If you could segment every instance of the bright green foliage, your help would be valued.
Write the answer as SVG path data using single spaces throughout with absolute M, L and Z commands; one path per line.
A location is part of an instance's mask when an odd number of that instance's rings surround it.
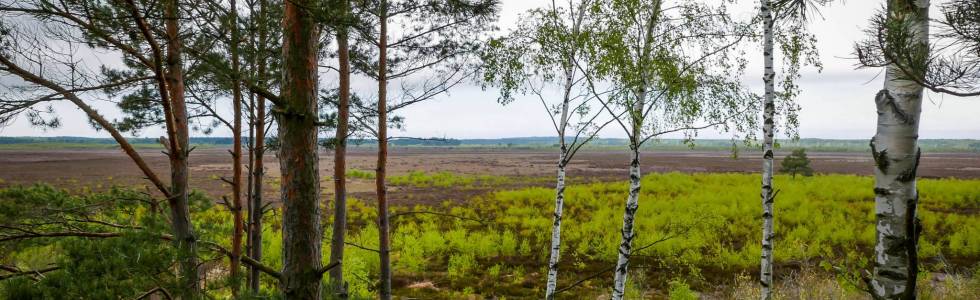
M 513 178 L 499 176 L 485 175 L 462 175 L 445 171 L 437 172 L 411 171 L 404 175 L 392 176 L 388 178 L 388 183 L 392 185 L 396 185 L 420 187 L 457 187 L 480 186 L 489 186 L 506 184 L 513 181 Z
M 792 150 L 792 153 L 784 158 L 781 163 L 780 172 L 791 174 L 794 179 L 798 173 L 808 177 L 813 175 L 813 171 L 810 165 L 810 161 L 807 156 L 805 149 L 801 148 Z
M 690 289 L 690 288 L 685 282 L 681 281 L 671 281 L 669 284 L 670 289 L 669 292 L 669 300 L 695 300 L 699 299 L 698 295 Z
M 376 175 L 374 171 L 369 171 L 357 169 L 348 169 L 346 172 L 346 177 L 350 178 L 363 179 L 374 179 Z
M 433 281 L 439 290 L 411 289 L 396 283 L 395 294 L 419 298 L 461 298 L 474 294 L 484 297 L 537 298 L 547 259 L 553 190 L 546 188 L 529 188 L 482 195 L 461 206 L 393 208 L 393 214 L 408 211 L 438 211 L 462 218 L 431 214 L 404 214 L 392 220 L 392 259 L 396 278 L 411 282 Z M 671 237 L 636 253 L 632 278 L 628 291 L 636 295 L 667 295 L 681 299 L 695 293 L 710 293 L 720 284 L 733 284 L 737 274 L 752 274 L 758 264 L 756 174 L 691 174 L 669 173 L 644 176 L 643 205 L 637 213 L 637 250 L 666 236 Z M 25 277 L 0 281 L 0 298 L 87 298 L 93 290 L 104 293 L 95 298 L 133 297 L 156 286 L 171 287 L 174 259 L 170 242 L 153 238 L 153 234 L 168 232 L 164 221 L 148 212 L 144 203 L 119 199 L 143 199 L 141 193 L 123 190 L 75 195 L 46 186 L 0 189 L 0 215 L 4 223 L 38 221 L 39 209 L 79 207 L 115 199 L 115 203 L 88 215 L 104 222 L 142 226 L 144 231 L 111 229 L 125 234 L 121 237 L 96 239 L 52 238 L 0 243 L 4 254 L 0 263 L 33 270 L 54 263 L 64 269 L 47 273 L 38 284 Z M 874 243 L 872 178 L 846 175 L 820 175 L 794 180 L 785 175 L 774 178 L 781 189 L 776 206 L 780 248 L 775 257 L 776 266 L 795 264 L 856 269 L 866 265 Z M 943 256 L 951 269 L 975 269 L 980 257 L 980 218 L 974 212 L 980 209 L 980 180 L 924 179 L 919 182 L 923 231 L 920 252 L 922 269 L 933 273 L 946 270 L 937 257 Z M 625 182 L 610 182 L 568 187 L 562 270 L 569 275 L 560 279 L 559 289 L 611 265 L 615 259 Z M 354 299 L 374 298 L 373 280 L 379 273 L 377 253 L 367 249 L 377 249 L 376 211 L 373 206 L 352 198 L 348 206 L 350 222 L 349 242 L 360 247 L 348 246 L 343 267 Z M 231 216 L 221 205 L 210 205 L 197 195 L 193 213 L 201 240 L 230 245 Z M 281 268 L 280 211 L 265 215 L 263 262 L 273 268 Z M 592 298 L 608 292 L 608 282 L 599 277 L 559 295 L 563 298 Z M 210 276 L 207 293 L 218 298 L 229 296 L 225 279 Z M 976 275 L 952 287 L 963 291 L 980 290 Z M 262 294 L 275 295 L 277 281 L 263 274 Z M 211 268 L 226 268 L 225 257 L 202 248 L 201 256 L 219 260 Z M 93 224 L 85 230 L 107 229 Z M 833 276 L 833 271 L 822 271 L 823 276 Z

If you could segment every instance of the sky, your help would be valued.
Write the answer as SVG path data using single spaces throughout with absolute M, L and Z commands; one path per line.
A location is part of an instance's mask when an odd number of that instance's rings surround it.
M 800 136 L 806 138 L 851 139 L 867 139 L 874 135 L 876 118 L 873 96 L 881 89 L 883 80 L 879 69 L 856 69 L 853 51 L 853 43 L 864 38 L 864 29 L 873 13 L 883 5 L 884 0 L 836 1 L 831 6 L 820 9 L 820 16 L 813 17 L 809 27 L 818 40 L 817 44 L 824 70 L 818 73 L 812 68 L 803 70 L 803 76 L 798 82 L 803 91 L 797 100 L 802 109 L 800 113 Z M 535 98 L 525 97 L 506 105 L 498 105 L 496 90 L 483 90 L 477 85 L 468 82 L 439 97 L 401 110 L 399 114 L 405 117 L 405 129 L 391 133 L 396 136 L 465 138 L 490 138 L 556 135 L 539 101 Z M 927 93 L 923 108 L 919 138 L 980 138 L 980 101 L 977 97 L 963 98 Z M 0 129 L 0 136 L 68 136 L 109 137 L 106 133 L 92 129 L 83 113 L 69 103 L 59 103 L 54 106 L 62 117 L 63 127 L 47 131 L 31 127 L 24 116 L 20 118 Z M 500 27 L 504 31 L 521 21 L 519 15 L 529 9 L 550 4 L 551 0 L 502 0 Z M 756 93 L 762 93 L 762 53 L 749 47 L 749 68 L 741 80 Z M 731 11 L 735 18 L 746 19 L 755 14 L 755 1 L 740 1 Z M 118 111 L 112 103 L 98 102 L 94 106 L 110 118 L 119 117 Z M 601 137 L 615 138 L 624 136 L 618 128 L 611 126 L 602 131 Z M 699 138 L 726 138 L 731 135 L 708 130 L 700 133 Z M 140 135 L 146 137 L 155 137 L 164 134 L 162 129 L 144 130 Z M 216 130 L 211 136 L 231 136 L 229 130 Z M 369 86 L 373 84 L 362 79 L 355 79 L 354 86 Z M 943 1 L 933 1 L 933 16 Z

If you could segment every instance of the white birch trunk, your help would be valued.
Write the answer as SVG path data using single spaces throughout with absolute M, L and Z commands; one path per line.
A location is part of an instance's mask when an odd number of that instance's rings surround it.
M 871 151 L 875 161 L 875 213 L 877 217 L 874 273 L 871 283 L 872 296 L 877 299 L 915 299 L 915 279 L 918 272 L 917 249 L 921 228 L 916 211 L 919 197 L 915 179 L 921 153 L 918 146 L 919 128 L 919 117 L 922 110 L 922 87 L 911 81 L 902 79 L 902 71 L 890 64 L 885 70 L 885 85 L 875 98 L 878 115 L 877 131 L 871 141 Z M 909 28 L 913 33 L 914 42 L 924 49 L 928 46 L 929 22 L 929 1 L 888 1 L 888 12 L 890 16 L 907 18 Z M 917 76 L 925 75 L 919 70 Z
M 549 267 L 546 291 L 546 299 L 550 300 L 554 299 L 554 295 L 557 285 L 557 275 L 560 252 L 560 244 L 561 224 L 563 213 L 563 208 L 565 185 L 565 177 L 566 159 L 567 151 L 562 147 L 558 165 L 558 170 L 556 188 L 555 209 L 554 214 L 549 262 Z
M 764 19 L 764 81 L 765 87 L 763 125 L 763 162 L 761 194 L 763 227 L 761 250 L 761 268 L 760 273 L 761 299 L 768 300 L 772 298 L 773 270 L 773 237 L 774 233 L 773 222 L 773 206 L 774 198 L 772 181 L 773 175 L 774 113 L 775 115 L 774 96 L 773 41 L 773 17 L 769 0 L 761 0 L 761 14 Z
M 877 94 L 875 101 L 878 116 L 876 134 L 871 141 L 872 154 L 876 164 L 875 173 L 875 211 L 877 218 L 874 274 L 870 284 L 873 297 L 877 299 L 915 299 L 917 267 L 917 243 L 921 229 L 917 215 L 918 192 L 916 186 L 916 173 L 921 152 L 917 145 L 918 132 L 923 94 L 923 88 L 912 81 L 902 79 L 902 72 L 897 66 L 889 65 L 886 70 L 884 89 Z M 928 47 L 928 1 L 893 1 L 888 2 L 888 15 L 908 18 L 910 29 L 914 34 L 914 42 L 923 47 Z
M 640 178 L 639 147 L 632 147 L 632 157 L 629 170 L 630 184 L 629 193 L 624 214 L 621 243 L 618 249 L 619 253 L 617 263 L 615 270 L 614 285 L 612 297 L 613 300 L 619 300 L 623 299 L 627 278 L 627 270 L 632 247 L 632 242 L 635 235 L 634 230 L 634 226 L 635 214 L 638 208 L 638 201 L 640 189 Z

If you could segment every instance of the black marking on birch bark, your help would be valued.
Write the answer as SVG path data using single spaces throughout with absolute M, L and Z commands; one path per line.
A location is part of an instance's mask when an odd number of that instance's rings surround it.
M 887 89 L 882 89 L 876 96 L 876 102 L 881 104 L 886 105 L 891 108 L 893 113 L 898 120 L 903 124 L 913 124 L 914 120 L 901 109 L 896 102 L 894 97 L 892 97 Z
M 908 238 L 905 236 L 883 235 L 883 245 L 885 253 L 891 256 L 896 256 L 900 257 L 905 255 L 906 253 Z
M 874 193 L 877 195 L 882 196 L 886 196 L 891 194 L 891 193 L 888 189 L 884 188 L 883 188 L 878 187 L 874 188 Z
M 769 212 L 767 211 L 762 214 L 762 217 L 766 219 L 770 219 L 772 218 L 772 214 Z
M 917 170 L 920 161 L 921 153 L 921 148 L 917 148 L 916 152 L 916 156 L 912 166 L 901 173 L 896 179 L 897 180 L 903 183 L 907 183 L 912 181 L 916 178 Z
M 763 244 L 762 247 L 765 250 L 771 250 L 772 248 L 771 244 Z
M 906 224 L 907 228 L 906 235 L 907 239 L 905 245 L 908 262 L 908 273 L 906 283 L 905 299 L 915 299 L 916 279 L 918 273 L 917 246 L 922 229 L 920 220 L 917 216 L 918 191 L 917 190 L 915 196 L 907 201 Z M 918 154 L 917 159 L 918 162 Z
M 762 285 L 764 287 L 768 288 L 769 286 L 770 285 L 766 282 L 762 280 L 760 280 L 760 285 Z
M 880 269 L 877 273 L 878 276 L 881 277 L 891 280 L 896 281 L 904 281 L 908 279 L 907 274 L 900 272 L 890 270 L 886 269 Z
M 873 142 L 872 141 L 871 147 L 872 145 L 872 155 L 876 165 L 881 172 L 886 173 L 889 165 L 890 164 L 888 160 L 887 153 L 887 149 L 884 149 L 879 152 L 877 152 Z
M 772 150 L 766 150 L 766 151 L 764 155 L 764 159 L 772 159 L 774 155 Z

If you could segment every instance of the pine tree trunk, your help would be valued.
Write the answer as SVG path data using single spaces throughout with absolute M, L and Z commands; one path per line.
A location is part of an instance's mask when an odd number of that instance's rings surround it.
M 249 214 L 250 220 L 250 242 L 252 246 L 250 250 L 250 257 L 258 261 L 262 261 L 262 230 L 264 166 L 266 115 L 265 98 L 256 94 L 254 132 L 252 173 L 251 208 Z M 261 271 L 255 266 L 250 266 L 249 282 L 252 293 L 257 294 L 260 288 Z M 258 31 L 258 43 L 255 51 L 261 51 L 267 49 L 263 46 L 267 43 L 266 32 L 262 24 Z M 266 67 L 262 59 L 257 59 L 256 76 L 264 83 L 266 75 Z M 260 8 L 259 19 L 263 21 L 266 14 L 266 1 L 259 1 Z
M 332 281 L 334 293 L 339 297 L 347 298 L 342 265 L 344 255 L 345 239 L 347 223 L 346 208 L 346 147 L 347 143 L 350 88 L 350 72 L 347 23 L 341 25 L 337 32 L 339 76 L 338 122 L 335 135 L 336 139 L 334 162 L 334 182 L 335 188 L 334 217 L 330 258 L 330 262 L 338 262 L 342 264 L 330 270 L 330 277 Z M 349 10 L 349 5 L 348 1 L 343 1 L 343 10 L 345 21 Z
M 619 254 L 615 271 L 614 285 L 612 297 L 613 300 L 619 300 L 623 299 L 626 286 L 628 266 L 632 248 L 632 241 L 635 236 L 634 229 L 635 214 L 638 208 L 638 202 L 641 185 L 641 177 L 639 157 L 639 147 L 635 145 L 631 147 L 632 158 L 630 163 L 629 176 L 630 182 L 628 198 L 626 204 L 623 221 L 622 238 L 619 248 Z
M 188 183 L 189 175 L 188 161 L 189 151 L 189 131 L 184 89 L 183 69 L 181 55 L 181 43 L 178 33 L 178 0 L 170 0 L 165 3 L 165 24 L 168 44 L 167 49 L 167 80 L 174 124 L 175 149 L 170 149 L 171 181 L 171 197 L 170 202 L 172 227 L 175 235 L 174 241 L 178 246 L 178 256 L 180 261 L 181 289 L 182 299 L 193 299 L 198 297 L 200 293 L 200 287 L 198 269 L 197 242 L 190 216 L 188 195 L 189 191 Z
M 391 299 L 391 274 L 388 206 L 386 194 L 386 169 L 388 145 L 387 140 L 387 107 L 386 103 L 387 85 L 387 11 L 386 2 L 382 7 L 380 22 L 379 40 L 378 95 L 378 151 L 376 177 L 376 188 L 378 204 L 379 247 L 380 265 L 380 299 L 385 300 Z
M 281 95 L 282 104 L 275 109 L 279 130 L 280 144 L 279 155 L 282 178 L 281 195 L 284 207 L 283 218 L 283 257 L 282 288 L 285 299 L 319 299 L 322 274 L 321 242 L 322 238 L 320 223 L 318 158 L 317 145 L 317 58 L 319 30 L 308 8 L 318 5 L 310 0 L 284 1 L 283 38 L 283 77 Z
M 230 261 L 230 271 L 232 296 L 237 298 L 239 290 L 239 269 L 241 261 L 243 233 L 244 231 L 241 190 L 242 184 L 242 147 L 241 143 L 242 137 L 242 126 L 241 122 L 242 106 L 242 93 L 240 83 L 241 70 L 239 60 L 238 49 L 240 38 L 238 26 L 237 0 L 230 0 L 230 7 L 232 27 L 232 40 L 230 48 L 234 80 L 233 85 L 233 108 L 234 112 L 233 129 L 233 179 L 232 183 L 233 191 L 233 202 L 231 206 L 233 210 L 234 228 Z
M 875 299 L 916 299 L 917 253 L 918 238 L 921 229 L 917 215 L 918 192 L 916 186 L 916 173 L 921 152 L 917 145 L 918 133 L 923 93 L 923 88 L 912 81 L 904 80 L 902 71 L 896 65 L 889 65 L 886 69 L 884 88 L 877 95 L 875 101 L 878 116 L 876 133 L 870 143 L 875 164 L 875 213 L 877 217 L 876 230 L 875 265 L 871 283 L 871 291 Z M 908 27 L 913 33 L 913 42 L 923 49 L 928 48 L 928 1 L 890 0 L 887 7 L 889 18 L 906 18 Z M 920 72 L 916 76 L 924 75 Z
M 773 17 L 769 0 L 761 0 L 761 14 L 764 19 L 764 78 L 765 90 L 763 120 L 763 161 L 761 195 L 763 225 L 762 230 L 760 284 L 762 289 L 761 294 L 761 299 L 768 300 L 772 298 L 773 270 L 773 238 L 774 234 L 773 221 L 773 204 L 774 200 L 773 187 L 773 173 L 774 119 L 775 110 L 774 101 L 773 39 Z
M 254 157 L 252 175 L 253 186 L 252 187 L 251 210 L 249 213 L 251 219 L 249 232 L 251 245 L 250 252 L 250 257 L 260 262 L 262 258 L 262 234 L 263 198 L 264 162 L 263 158 L 265 151 L 264 140 L 265 118 L 265 98 L 256 95 L 257 99 L 256 108 L 257 112 L 255 130 L 255 140 Z M 249 279 L 250 288 L 253 293 L 259 293 L 261 271 L 256 267 L 251 265 Z

